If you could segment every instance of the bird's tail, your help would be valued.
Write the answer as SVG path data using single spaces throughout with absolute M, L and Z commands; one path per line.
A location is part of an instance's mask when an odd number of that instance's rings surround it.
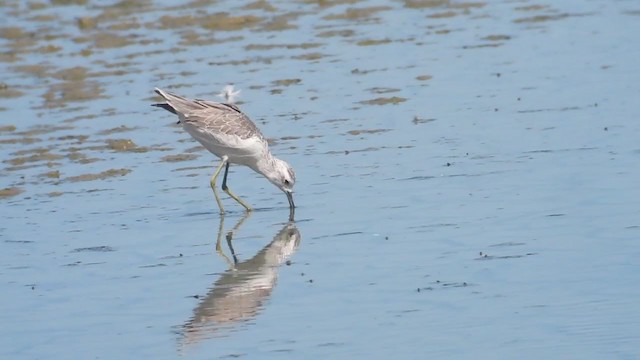
M 156 103 L 151 105 L 152 106 L 159 107 L 164 109 L 172 113 L 177 115 L 177 113 L 175 109 L 170 105 L 167 103 Z
M 154 88 L 155 92 L 161 96 L 165 99 L 166 103 L 151 104 L 154 106 L 162 108 L 174 114 L 183 113 L 187 113 L 191 111 L 201 109 L 202 106 L 191 100 L 178 95 L 173 94 L 162 90 L 158 88 Z

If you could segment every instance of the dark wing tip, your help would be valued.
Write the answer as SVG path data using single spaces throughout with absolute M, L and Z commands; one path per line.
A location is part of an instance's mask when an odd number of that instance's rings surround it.
M 220 103 L 223 105 L 238 113 L 242 114 L 242 112 L 238 106 L 232 103 Z
M 158 107 L 162 108 L 172 113 L 177 115 L 177 113 L 175 109 L 170 105 L 166 103 L 157 103 L 155 104 L 151 104 L 151 106 Z

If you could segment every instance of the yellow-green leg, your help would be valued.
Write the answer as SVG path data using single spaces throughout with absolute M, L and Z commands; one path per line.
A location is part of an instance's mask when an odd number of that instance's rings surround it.
M 222 169 L 225 165 L 228 165 L 228 158 L 223 156 L 222 161 L 215 171 L 211 178 L 210 183 L 212 189 L 214 193 L 215 198 L 220 210 L 220 214 L 224 214 L 224 208 L 221 200 L 218 194 L 217 190 L 216 181 Z M 225 181 L 226 179 L 226 171 L 225 173 Z
M 229 162 L 225 160 L 224 162 L 226 163 L 225 171 L 223 179 L 222 188 L 228 195 L 239 203 L 248 211 L 252 211 L 253 209 L 241 199 L 233 193 L 231 191 L 226 184 L 227 180 L 227 176 L 229 167 Z

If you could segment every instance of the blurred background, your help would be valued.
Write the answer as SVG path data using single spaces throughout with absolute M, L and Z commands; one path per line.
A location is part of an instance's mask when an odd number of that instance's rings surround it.
M 214 358 L 529 358 L 634 359 L 640 357 L 639 187 L 640 5 L 637 1 L 438 0 L 144 1 L 0 1 L 0 293 L 0 357 L 9 359 Z M 229 214 L 220 217 L 208 181 L 218 161 L 177 125 L 175 116 L 149 105 L 160 100 L 152 91 L 156 86 L 187 97 L 220 100 L 216 95 L 228 83 L 241 90 L 238 106 L 255 121 L 271 144 L 272 152 L 296 168 L 296 222 L 288 222 L 288 205 L 281 191 L 247 168 L 231 166 L 230 187 L 257 210 L 248 217 L 232 199 L 223 198 Z

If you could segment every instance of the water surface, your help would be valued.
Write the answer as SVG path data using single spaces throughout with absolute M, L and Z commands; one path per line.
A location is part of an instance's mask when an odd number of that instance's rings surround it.
M 79 1 L 0 2 L 0 156 L 0 250 L 0 355 L 4 358 L 330 358 L 638 358 L 640 337 L 638 270 L 640 147 L 638 45 L 640 5 L 628 1 L 552 2 L 520 1 L 465 2 L 422 0 L 390 1 L 192 1 L 114 1 L 95 3 Z M 217 161 L 176 125 L 174 116 L 153 107 L 155 85 L 187 96 L 212 99 L 229 82 L 242 90 L 240 105 L 270 139 L 273 152 L 296 167 L 296 221 L 289 224 L 286 198 L 275 187 L 246 168 L 232 167 L 229 186 L 259 211 L 246 218 L 240 206 L 225 198 L 228 215 L 220 218 L 208 182 Z

